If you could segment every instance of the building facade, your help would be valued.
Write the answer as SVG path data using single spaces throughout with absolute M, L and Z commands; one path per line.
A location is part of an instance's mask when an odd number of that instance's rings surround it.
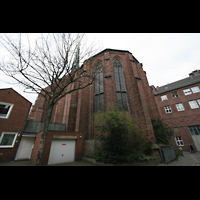
M 175 136 L 172 140 L 172 142 L 176 148 L 180 146 L 186 151 L 190 151 L 190 144 L 196 151 L 200 151 L 200 70 L 196 70 L 189 74 L 189 77 L 180 80 L 160 87 L 154 88 L 155 99 L 159 112 L 160 116 L 168 126 L 173 127 Z
M 10 161 L 15 159 L 20 159 L 23 153 L 23 149 L 18 148 L 20 142 L 28 142 L 32 139 L 25 136 L 23 136 L 23 132 L 24 126 L 28 116 L 32 103 L 27 100 L 14 90 L 11 88 L 7 88 L 9 89 L 0 89 L 0 161 Z M 32 150 L 31 147 L 30 149 L 26 149 L 26 154 L 30 154 Z
M 135 124 L 143 130 L 143 135 L 155 142 L 155 138 L 153 129 L 151 119 L 160 116 L 154 99 L 153 88 L 149 86 L 146 75 L 146 73 L 143 69 L 143 65 L 128 51 L 110 49 L 106 49 L 85 61 L 82 67 L 86 70 L 90 66 L 96 70 L 98 74 L 93 84 L 81 90 L 75 91 L 62 98 L 54 107 L 50 124 L 57 124 L 65 126 L 66 139 L 71 136 L 69 133 L 81 133 L 84 137 L 84 154 L 86 154 L 88 145 L 89 147 L 95 138 L 94 113 L 99 111 L 102 112 L 108 109 L 109 103 L 113 103 L 117 105 L 121 111 L 134 118 Z M 38 122 L 44 122 L 46 102 L 44 98 L 40 95 L 39 95 L 29 117 L 29 121 Z M 154 153 L 160 160 L 159 151 L 155 149 Z M 52 144 L 54 135 L 47 141 Z M 51 144 L 46 153 L 48 157 L 51 146 Z M 75 87 L 74 83 L 72 83 L 68 89 Z M 47 157 L 45 162 L 47 165 Z M 57 136 L 60 134 L 57 131 Z M 80 134 L 76 137 L 79 138 Z M 36 150 L 34 154 L 37 154 Z M 34 157 L 35 160 L 36 155 Z

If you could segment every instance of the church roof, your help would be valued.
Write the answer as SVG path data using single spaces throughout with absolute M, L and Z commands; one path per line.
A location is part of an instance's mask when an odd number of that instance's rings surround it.
M 114 49 L 107 48 L 105 49 L 91 57 L 89 59 L 98 55 L 104 52 L 111 51 L 115 51 L 126 52 L 132 54 L 132 53 L 127 50 L 124 50 Z M 139 61 L 132 55 L 135 60 L 139 63 Z

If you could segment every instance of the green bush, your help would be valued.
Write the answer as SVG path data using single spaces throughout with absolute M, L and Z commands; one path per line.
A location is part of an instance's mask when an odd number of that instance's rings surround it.
M 107 111 L 98 115 L 97 125 L 101 133 L 96 139 L 100 142 L 94 146 L 94 157 L 96 161 L 107 163 L 111 163 L 116 164 L 114 163 L 132 162 L 138 160 L 143 160 L 149 156 L 149 159 L 152 158 L 152 148 L 151 150 L 152 141 L 141 135 L 141 130 L 135 127 L 132 119 L 122 112 L 120 112 L 118 108 L 114 106 L 110 106 L 111 108 Z
M 181 155 L 180 154 L 179 150 L 175 150 L 176 159 L 177 158 Z
M 172 128 L 167 125 L 163 120 L 159 118 L 158 119 L 154 118 L 156 119 L 152 119 L 152 123 L 153 127 L 156 140 L 157 144 L 162 143 L 167 144 L 165 145 L 169 145 L 170 143 L 171 137 L 172 137 L 174 133 Z

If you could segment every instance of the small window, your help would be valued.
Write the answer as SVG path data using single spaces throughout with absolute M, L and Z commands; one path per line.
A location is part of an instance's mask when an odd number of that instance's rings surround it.
M 12 109 L 13 105 L 13 104 L 6 103 L 2 102 L 0 102 L 0 118 L 8 118 Z
M 168 113 L 172 113 L 172 110 L 170 106 L 165 106 L 164 109 L 165 107 L 165 112 Z
M 11 148 L 13 147 L 18 133 L 3 132 L 0 138 L 0 148 Z
M 198 105 L 196 101 L 197 100 L 192 100 L 194 101 L 189 101 L 189 106 L 190 104 L 191 109 L 195 109 L 200 107 Z
M 172 95 L 173 98 L 175 98 L 179 97 L 177 92 L 173 92 Z
M 195 93 L 200 92 L 200 90 L 198 86 L 194 86 L 196 87 L 192 87 L 191 89 L 193 93 Z
M 183 91 L 185 95 L 189 95 L 192 94 L 191 90 L 190 89 L 187 89 L 183 90 Z
M 162 95 L 164 96 L 161 96 L 162 101 L 167 100 L 168 100 L 168 99 L 166 95 Z
M 184 146 L 184 144 L 181 136 L 177 136 L 179 137 L 175 137 L 175 139 L 177 146 Z
M 197 99 L 198 104 L 200 105 L 200 99 Z
M 178 103 L 180 104 L 176 104 L 177 110 L 180 111 L 184 111 L 184 108 L 182 103 Z

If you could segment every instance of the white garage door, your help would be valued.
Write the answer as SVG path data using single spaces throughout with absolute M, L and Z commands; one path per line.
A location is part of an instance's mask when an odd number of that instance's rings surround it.
M 76 140 L 63 140 L 53 139 L 52 142 L 50 152 L 48 164 L 53 164 L 69 162 L 73 162 L 75 159 L 75 152 Z

